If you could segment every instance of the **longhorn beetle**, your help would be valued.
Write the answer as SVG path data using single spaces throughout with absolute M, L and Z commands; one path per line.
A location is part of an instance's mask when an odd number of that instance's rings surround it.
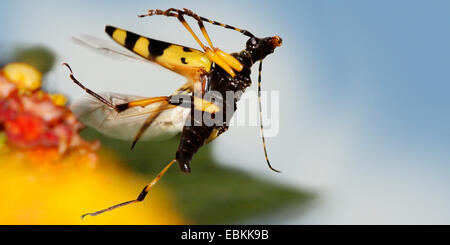
M 160 173 L 147 185 L 143 189 L 137 199 L 121 203 L 96 212 L 84 214 L 82 218 L 87 215 L 94 216 L 126 205 L 143 201 L 150 190 L 174 163 L 177 161 L 182 171 L 187 173 L 191 172 L 190 163 L 193 156 L 201 146 L 213 140 L 228 129 L 228 125 L 235 110 L 239 95 L 233 99 L 226 98 L 226 92 L 242 93 L 251 85 L 250 70 L 254 63 L 259 60 L 258 93 L 261 133 L 265 156 L 268 165 L 271 170 L 280 172 L 272 167 L 268 159 L 263 130 L 261 110 L 261 82 L 262 60 L 282 44 L 282 39 L 278 36 L 259 38 L 248 31 L 224 24 L 199 16 L 190 10 L 170 8 L 165 11 L 157 9 L 148 10 L 147 14 L 139 15 L 140 18 L 157 15 L 177 18 L 193 37 L 203 51 L 141 36 L 125 30 L 110 26 L 105 27 L 106 33 L 116 42 L 137 55 L 125 54 L 114 49 L 95 44 L 94 41 L 76 40 L 81 43 L 99 50 L 140 59 L 156 63 L 187 78 L 187 82 L 170 96 L 147 98 L 111 93 L 98 94 L 87 88 L 76 79 L 69 65 L 65 63 L 70 72 L 70 78 L 87 93 L 94 97 L 74 104 L 72 108 L 75 114 L 86 124 L 114 137 L 128 138 L 131 134 L 133 138 L 132 149 L 141 137 L 149 137 L 161 134 L 165 132 L 181 132 L 180 142 L 174 159 L 168 163 Z M 214 46 L 204 26 L 204 21 L 220 26 L 237 31 L 248 37 L 245 49 L 236 53 L 229 54 Z M 208 44 L 203 44 L 186 21 L 184 16 L 192 17 L 197 23 Z M 213 125 L 207 125 L 202 119 L 206 117 L 211 118 Z

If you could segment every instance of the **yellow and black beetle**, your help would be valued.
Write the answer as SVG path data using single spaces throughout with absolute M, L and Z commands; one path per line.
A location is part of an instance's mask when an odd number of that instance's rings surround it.
M 70 70 L 70 78 L 79 86 L 92 96 L 94 100 L 77 102 L 73 108 L 75 114 L 86 124 L 114 137 L 125 138 L 131 135 L 125 128 L 134 129 L 132 148 L 143 135 L 157 134 L 167 131 L 181 131 L 181 138 L 175 157 L 142 191 L 137 199 L 115 205 L 106 209 L 84 215 L 94 216 L 128 204 L 143 201 L 152 186 L 160 179 L 173 163 L 178 162 L 182 172 L 191 172 L 190 161 L 199 148 L 214 139 L 227 130 L 231 117 L 236 109 L 236 103 L 239 97 L 229 100 L 226 96 L 227 92 L 242 93 L 251 85 L 250 70 L 255 62 L 260 61 L 258 83 L 258 95 L 260 104 L 262 60 L 282 44 L 282 40 L 279 36 L 259 38 L 247 31 L 204 18 L 187 9 L 177 9 L 171 8 L 165 11 L 157 9 L 148 11 L 148 13 L 139 17 L 158 15 L 177 18 L 190 33 L 201 47 L 203 51 L 141 36 L 125 30 L 110 26 L 106 26 L 105 31 L 113 40 L 146 60 L 156 63 L 187 78 L 187 82 L 170 96 L 165 96 L 146 98 L 111 93 L 107 94 L 97 94 L 80 83 L 74 76 L 72 70 L 68 64 L 64 63 Z M 213 46 L 204 26 L 203 21 L 237 31 L 249 37 L 245 49 L 240 52 L 229 54 Z M 183 17 L 188 16 L 196 20 L 209 46 L 203 44 Z M 278 172 L 269 163 L 261 124 L 261 130 L 266 161 L 271 169 Z M 95 48 L 129 56 L 113 49 L 91 45 Z M 206 116 L 212 120 L 214 124 L 208 125 L 201 120 Z M 128 135 L 121 134 L 124 129 Z

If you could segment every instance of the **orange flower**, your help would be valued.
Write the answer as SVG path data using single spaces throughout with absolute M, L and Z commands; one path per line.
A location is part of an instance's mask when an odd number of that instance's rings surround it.
M 73 115 L 71 111 L 64 106 L 67 100 L 62 94 L 48 94 L 40 89 L 42 75 L 34 68 L 26 64 L 18 63 L 8 64 L 3 70 L 0 70 L 0 130 L 4 130 L 7 139 L 6 144 L 14 148 L 19 148 L 27 152 L 37 152 L 40 154 L 27 154 L 27 156 L 38 156 L 41 160 L 43 156 L 53 156 L 43 158 L 51 162 L 59 157 L 54 156 L 55 149 L 59 156 L 62 156 L 72 150 L 82 149 L 88 149 L 94 152 L 99 146 L 99 142 L 94 142 L 90 143 L 85 141 L 79 136 L 79 132 L 83 127 Z M 40 161 L 43 165 L 46 161 Z
M 44 134 L 45 130 L 45 126 L 44 121 L 40 118 L 29 113 L 21 113 L 12 119 L 5 122 L 5 127 L 6 135 L 11 142 L 15 145 L 21 147 L 33 147 L 39 145 L 41 139 Z M 56 140 L 56 144 L 58 143 Z

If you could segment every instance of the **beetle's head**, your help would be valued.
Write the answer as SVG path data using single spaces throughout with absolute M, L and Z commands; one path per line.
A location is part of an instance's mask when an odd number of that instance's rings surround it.
M 246 46 L 246 51 L 250 53 L 254 62 L 264 59 L 266 56 L 274 52 L 275 48 L 281 46 L 282 44 L 282 39 L 278 36 L 262 38 L 261 39 L 253 36 L 247 41 Z

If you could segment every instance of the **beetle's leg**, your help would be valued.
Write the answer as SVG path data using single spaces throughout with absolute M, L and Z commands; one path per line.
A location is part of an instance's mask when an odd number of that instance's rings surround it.
M 171 107 L 175 107 L 175 105 L 169 105 L 169 103 L 163 103 L 157 108 L 157 112 L 150 115 L 146 120 L 139 130 L 137 134 L 136 134 L 132 143 L 131 149 L 133 149 L 136 144 L 143 134 L 157 117 L 159 116 L 161 112 Z M 191 93 L 193 89 L 191 83 L 187 82 L 174 92 L 172 95 L 187 95 Z M 120 106 L 129 108 L 130 105 L 122 104 L 123 105 L 118 105 Z M 139 101 L 133 101 L 135 102 L 131 102 L 129 103 L 139 104 Z M 140 101 L 143 102 L 145 101 Z
M 71 67 L 66 63 L 62 63 L 70 70 L 70 78 L 79 86 L 88 93 L 106 105 L 119 113 L 136 106 L 144 107 L 154 103 L 160 103 L 156 108 L 151 111 L 152 112 L 145 122 L 141 127 L 135 137 L 132 144 L 131 149 L 133 149 L 135 145 L 145 131 L 158 116 L 162 111 L 173 108 L 177 106 L 192 107 L 198 110 L 214 113 L 221 109 L 212 103 L 202 99 L 201 96 L 203 94 L 204 84 L 201 80 L 201 71 L 198 75 L 199 79 L 195 79 L 193 83 L 188 82 L 181 87 L 171 96 L 164 96 L 154 97 L 137 100 L 115 105 L 110 101 L 86 87 L 74 77 Z M 185 96 L 187 101 L 191 101 L 191 103 L 184 104 L 171 100 L 174 95 Z M 195 89 L 199 91 L 192 96 L 188 94 L 195 90 Z
M 145 122 L 141 127 L 135 137 L 132 144 L 131 149 L 133 149 L 137 142 L 141 137 L 147 129 L 159 115 L 164 110 L 173 108 L 177 106 L 186 107 L 188 108 L 206 112 L 213 113 L 219 112 L 221 109 L 216 105 L 208 101 L 196 96 L 192 96 L 187 94 L 176 94 L 176 95 L 161 97 L 156 97 L 158 100 L 158 102 L 163 102 L 156 110 L 157 113 L 154 113 L 149 116 Z M 138 101 L 139 104 L 142 101 Z
M 144 15 L 139 15 L 139 17 L 143 17 L 155 15 L 162 15 L 170 17 L 176 17 L 190 33 L 205 52 L 209 59 L 221 67 L 229 74 L 233 77 L 236 75 L 233 69 L 240 71 L 242 70 L 242 65 L 239 61 L 229 54 L 224 52 L 219 49 L 212 48 L 212 43 L 204 27 L 201 19 L 191 11 L 190 11 L 188 15 L 185 11 L 178 9 L 171 8 L 165 11 L 157 9 L 153 10 L 148 10 L 148 13 Z M 192 17 L 197 20 L 199 24 L 203 34 L 211 47 L 208 47 L 203 44 L 186 21 L 182 15 L 187 15 Z
M 121 207 L 131 204 L 143 201 L 151 189 L 161 178 L 167 171 L 176 161 L 175 159 L 174 159 L 164 167 L 164 169 L 148 184 L 147 184 L 137 198 L 137 199 L 121 203 L 102 210 L 96 212 L 83 214 L 81 217 L 82 219 L 86 216 L 95 216 L 115 209 Z
M 216 54 L 230 66 L 235 70 L 239 72 L 243 69 L 243 65 L 234 57 L 227 53 L 215 47 L 214 46 L 203 24 L 203 20 L 196 14 L 192 11 L 188 9 L 184 9 L 184 13 L 187 15 L 192 17 L 197 20 L 198 24 L 203 35 L 207 41 L 210 46 Z
M 137 133 L 134 138 L 131 146 L 131 150 L 133 149 L 138 141 L 142 136 L 147 129 L 152 123 L 160 114 L 162 111 L 168 109 L 170 105 L 167 102 L 161 105 L 160 105 L 158 109 L 162 109 L 160 111 L 156 113 L 152 113 L 146 120 Z
M 189 25 L 183 17 L 184 13 L 183 11 L 178 9 L 170 8 L 165 11 L 158 9 L 152 10 L 148 10 L 148 14 L 143 15 L 139 15 L 139 17 L 144 17 L 156 15 L 163 15 L 169 17 L 176 17 L 190 33 L 201 47 L 205 51 L 207 47 L 202 43 L 198 37 L 193 31 Z

